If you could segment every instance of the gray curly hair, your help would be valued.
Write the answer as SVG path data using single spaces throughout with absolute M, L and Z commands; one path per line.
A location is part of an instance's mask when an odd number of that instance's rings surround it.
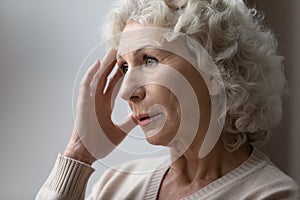
M 286 81 L 282 63 L 283 57 L 278 54 L 278 44 L 273 32 L 261 24 L 263 17 L 253 8 L 248 8 L 242 0 L 146 0 L 118 0 L 115 4 L 113 9 L 109 15 L 109 22 L 104 30 L 104 38 L 112 38 L 113 36 L 122 32 L 128 21 L 134 20 L 144 25 L 148 25 L 153 24 L 159 27 L 169 28 L 187 35 L 197 41 L 204 47 L 218 67 L 222 77 L 227 97 L 226 114 L 225 123 L 223 131 L 223 140 L 225 148 L 229 151 L 233 151 L 237 149 L 246 142 L 252 143 L 261 142 L 267 139 L 272 128 L 281 121 L 282 101 L 285 91 Z

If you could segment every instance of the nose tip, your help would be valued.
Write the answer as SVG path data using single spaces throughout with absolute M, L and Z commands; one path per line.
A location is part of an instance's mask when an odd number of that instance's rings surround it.
M 133 102 L 136 102 L 141 100 L 144 99 L 146 93 L 145 92 L 145 88 L 142 86 L 138 88 L 131 94 L 133 95 L 131 95 L 129 100 Z
M 141 100 L 145 97 L 146 94 L 144 86 L 136 87 L 124 86 L 123 84 L 121 92 L 121 98 L 127 101 L 131 101 L 135 102 Z
M 127 101 L 136 101 L 141 100 L 145 97 L 146 93 L 144 86 L 147 81 L 147 79 L 141 69 L 136 67 L 137 68 L 130 68 L 127 72 L 124 77 L 120 91 L 121 97 L 122 98 Z

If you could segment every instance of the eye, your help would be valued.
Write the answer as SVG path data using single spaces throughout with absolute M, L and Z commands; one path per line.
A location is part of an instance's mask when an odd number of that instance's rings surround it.
M 123 74 L 125 74 L 128 70 L 128 64 L 126 62 L 124 63 L 119 67 Z
M 156 59 L 156 58 L 151 56 L 145 55 L 144 58 L 145 63 L 147 66 L 151 66 L 158 63 L 158 59 Z

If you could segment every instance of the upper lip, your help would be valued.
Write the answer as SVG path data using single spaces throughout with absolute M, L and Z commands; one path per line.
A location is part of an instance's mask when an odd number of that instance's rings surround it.
M 140 121 L 146 118 L 152 117 L 148 114 L 142 114 L 134 118 L 138 121 Z
M 142 114 L 135 117 L 134 118 L 138 121 L 144 120 L 144 119 L 153 117 L 162 113 L 157 113 L 153 114 L 149 115 L 151 114 Z

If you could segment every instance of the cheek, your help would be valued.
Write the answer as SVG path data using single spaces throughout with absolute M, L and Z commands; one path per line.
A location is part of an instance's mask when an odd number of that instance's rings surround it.
M 173 107 L 175 112 L 176 112 L 179 117 L 180 115 L 180 108 L 181 110 L 180 106 L 180 102 L 179 104 L 178 100 L 175 95 L 171 95 L 170 101 L 172 106 Z
M 180 120 L 180 116 L 181 112 L 180 104 L 176 96 L 175 96 L 169 89 L 167 93 L 168 99 L 167 97 L 167 102 L 169 113 L 169 114 L 173 116 L 170 116 L 173 120 L 178 121 Z
M 171 119 L 173 121 L 177 123 L 179 122 L 180 118 L 181 111 L 180 104 L 177 98 L 171 90 L 166 88 L 162 86 L 157 86 L 158 85 L 151 87 L 152 88 L 148 91 L 152 91 L 151 96 L 152 97 L 156 96 L 153 100 L 155 100 L 151 103 L 156 104 L 160 104 L 165 110 L 167 119 Z

